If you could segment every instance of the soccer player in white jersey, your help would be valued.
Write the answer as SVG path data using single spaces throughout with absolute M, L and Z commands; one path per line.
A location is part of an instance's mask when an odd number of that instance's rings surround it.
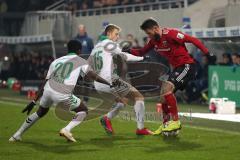
M 105 80 L 97 75 L 91 68 L 88 64 L 87 61 L 78 56 L 81 51 L 81 43 L 76 40 L 70 40 L 68 43 L 68 54 L 53 61 L 50 66 L 48 73 L 44 82 L 35 99 L 25 107 L 22 112 L 26 112 L 26 110 L 28 115 L 35 105 L 37 101 L 41 95 L 40 105 L 37 111 L 29 116 L 18 130 L 8 141 L 20 141 L 23 133 L 48 112 L 49 108 L 52 104 L 61 104 L 66 107 L 71 111 L 73 111 L 76 113 L 74 117 L 70 123 L 64 128 L 60 130 L 60 135 L 64 137 L 68 140 L 72 142 L 76 142 L 70 131 L 79 124 L 83 121 L 87 114 L 87 107 L 82 103 L 80 99 L 72 94 L 74 88 L 77 82 L 79 75 L 86 76 L 91 79 L 105 84 L 105 85 L 110 86 L 110 83 Z
M 113 56 L 119 55 L 127 61 L 139 61 L 143 60 L 143 57 L 138 57 L 121 51 L 120 46 L 116 43 L 119 38 L 120 27 L 113 24 L 109 24 L 104 30 L 104 34 L 101 38 L 100 42 L 95 46 L 91 53 L 89 60 L 89 65 L 90 63 L 98 75 L 104 77 L 107 81 L 112 82 L 118 77 L 116 69 L 116 65 L 113 61 Z M 118 113 L 120 109 L 124 107 L 124 102 L 120 99 L 127 98 L 132 100 L 135 102 L 134 107 L 136 114 L 137 127 L 136 134 L 139 135 L 149 135 L 153 133 L 145 127 L 144 129 L 144 119 L 145 111 L 144 98 L 142 94 L 136 89 L 125 81 L 121 80 L 122 84 L 118 87 L 112 88 L 104 84 L 99 83 L 95 81 L 94 84 L 96 91 L 103 92 L 112 93 L 113 95 L 117 95 L 118 99 L 112 110 L 102 117 L 100 121 L 105 130 L 109 134 L 113 134 L 113 129 L 111 123 L 111 119 L 115 117 Z

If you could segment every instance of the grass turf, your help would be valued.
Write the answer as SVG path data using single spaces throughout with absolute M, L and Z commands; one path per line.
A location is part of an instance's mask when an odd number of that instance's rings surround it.
M 83 159 L 92 160 L 102 160 L 121 159 L 125 160 L 163 159 L 207 159 L 205 160 L 214 159 L 223 160 L 227 159 L 238 160 L 240 155 L 240 131 L 239 123 L 234 123 L 228 122 L 197 119 L 187 120 L 183 121 L 183 128 L 178 138 L 165 138 L 161 136 L 136 136 L 134 132 L 136 125 L 134 121 L 124 121 L 120 119 L 113 120 L 113 124 L 116 134 L 113 136 L 107 136 L 99 124 L 98 119 L 85 122 L 73 130 L 77 143 L 69 143 L 64 139 L 58 135 L 58 131 L 68 123 L 56 118 L 52 110 L 26 133 L 23 138 L 23 142 L 15 143 L 9 143 L 8 139 L 18 128 L 22 123 L 26 117 L 25 115 L 20 113 L 26 103 L 21 102 L 7 101 L 0 98 L 0 102 L 0 160 L 35 159 L 46 159 L 57 160 L 61 159 L 74 160 L 79 160 Z M 205 108 L 202 106 L 179 105 L 184 110 L 190 107 L 194 110 L 203 109 Z M 154 130 L 158 127 L 158 123 L 146 123 L 147 127 Z M 146 102 L 146 105 L 154 107 L 154 102 Z

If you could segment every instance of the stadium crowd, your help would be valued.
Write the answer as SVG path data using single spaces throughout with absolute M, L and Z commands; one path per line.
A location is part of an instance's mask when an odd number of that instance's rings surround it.
M 28 53 L 22 53 L 18 55 L 13 55 L 13 57 L 11 57 L 7 63 L 3 64 L 3 67 L 0 76 L 2 80 L 6 80 L 10 77 L 13 77 L 19 80 L 40 80 L 44 79 L 48 70 L 48 68 L 50 64 L 53 60 L 53 58 L 52 56 L 44 55 L 33 53 L 34 54 Z
M 109 7 L 125 5 L 135 4 L 151 2 L 152 1 L 146 0 L 95 0 L 91 1 L 87 0 L 66 0 L 66 2 L 68 5 L 68 10 L 83 10 L 95 8 Z

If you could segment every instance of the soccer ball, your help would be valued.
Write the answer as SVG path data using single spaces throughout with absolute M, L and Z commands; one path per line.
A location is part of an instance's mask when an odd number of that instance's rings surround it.
M 171 137 L 169 136 L 174 137 L 175 137 L 179 134 L 180 130 L 176 130 L 174 131 L 166 132 L 162 132 L 162 135 L 167 137 Z

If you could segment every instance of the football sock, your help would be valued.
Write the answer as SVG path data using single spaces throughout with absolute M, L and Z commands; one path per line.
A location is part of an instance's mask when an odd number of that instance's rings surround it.
M 169 93 L 171 94 L 168 94 L 164 96 L 166 104 L 169 106 L 169 110 L 171 114 L 172 118 L 173 121 L 177 121 L 178 119 L 178 113 L 177 102 L 175 97 L 173 93 Z
M 32 114 L 27 118 L 19 129 L 14 135 L 14 137 L 16 137 L 20 136 L 28 129 L 40 118 L 37 114 L 36 112 Z
M 144 120 L 145 108 L 144 101 L 141 101 L 139 100 L 135 102 L 134 109 L 136 114 L 137 128 L 139 129 L 143 129 L 144 127 Z
M 122 103 L 115 103 L 117 104 L 113 105 L 113 107 L 111 111 L 107 113 L 107 117 L 110 119 L 114 118 L 124 106 L 124 104 Z
M 170 118 L 168 105 L 165 103 L 162 104 L 163 118 L 163 124 L 164 124 L 169 121 Z
M 65 128 L 66 130 L 70 132 L 73 128 L 77 126 L 83 121 L 87 114 L 85 111 L 83 111 L 76 113 L 76 114 L 72 120 Z

